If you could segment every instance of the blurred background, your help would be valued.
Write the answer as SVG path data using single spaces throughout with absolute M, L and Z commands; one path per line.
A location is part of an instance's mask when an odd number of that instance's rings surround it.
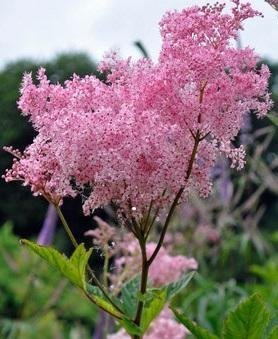
M 278 231 L 277 129 L 278 93 L 278 13 L 263 0 L 250 1 L 255 8 L 262 11 L 265 16 L 247 23 L 240 39 L 240 46 L 251 45 L 262 57 L 262 62 L 268 64 L 271 71 L 270 88 L 274 105 L 270 118 L 262 120 L 247 118 L 240 135 L 241 142 L 247 146 L 247 166 L 239 173 L 230 169 L 227 163 L 220 159 L 214 171 L 215 186 L 213 195 L 207 201 L 193 196 L 190 201 L 177 215 L 169 236 L 174 252 L 195 257 L 199 264 L 197 278 L 176 302 L 179 307 L 204 326 L 218 334 L 225 313 L 242 298 L 255 291 L 261 293 L 271 309 L 278 309 L 278 257 L 277 253 Z M 27 119 L 22 117 L 17 108 L 20 83 L 24 72 L 36 71 L 41 65 L 46 68 L 48 76 L 53 83 L 62 82 L 73 74 L 98 74 L 96 68 L 97 62 L 106 50 L 117 48 L 124 57 L 131 55 L 135 58 L 142 56 L 144 46 L 149 56 L 156 60 L 160 46 L 158 22 L 166 10 L 183 8 L 203 1 L 183 1 L 173 0 L 155 1 L 101 0 L 65 1 L 11 0 L 0 3 L 0 146 L 9 145 L 22 150 L 33 141 L 34 133 Z M 43 333 L 43 338 L 91 338 L 96 329 L 98 313 L 91 305 L 80 301 L 80 294 L 55 272 L 49 273 L 49 268 L 19 245 L 19 238 L 37 239 L 40 243 L 53 245 L 69 254 L 72 249 L 54 212 L 45 201 L 33 197 L 28 189 L 16 183 L 6 184 L 1 178 L 0 185 L 0 338 L 36 338 Z M 84 237 L 84 232 L 95 226 L 93 219 L 82 216 L 80 201 L 65 201 L 63 209 L 78 240 L 91 244 Z M 11 156 L 0 149 L 0 173 L 12 165 Z M 95 255 L 94 262 L 95 267 L 101 267 L 101 258 Z M 97 211 L 100 216 L 105 217 L 103 212 Z

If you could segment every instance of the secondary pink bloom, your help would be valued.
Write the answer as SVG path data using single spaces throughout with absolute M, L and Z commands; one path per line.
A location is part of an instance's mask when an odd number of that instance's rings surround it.
M 197 241 L 201 241 L 201 242 L 205 240 L 211 243 L 216 243 L 219 241 L 220 237 L 220 236 L 219 232 L 215 229 L 208 225 L 201 224 L 196 228 L 195 235 Z
M 149 282 L 155 287 L 159 287 L 168 284 L 177 280 L 181 277 L 182 274 L 190 270 L 195 270 L 198 268 L 198 264 L 196 260 L 182 255 L 172 255 L 162 246 L 149 270 Z M 115 265 L 114 269 L 111 273 L 111 279 L 116 290 L 119 290 L 122 284 L 137 274 L 141 269 L 141 257 L 139 245 L 137 241 L 133 240 L 128 235 L 120 242 L 116 243 L 115 249 L 121 256 L 115 259 Z M 147 244 L 147 256 L 150 257 L 155 249 L 156 244 L 152 242 Z
M 145 336 L 146 339 L 170 339 L 168 338 L 177 339 L 185 339 L 186 335 L 190 332 L 182 325 L 178 323 L 177 322 L 177 321 L 173 319 L 173 316 L 170 310 L 166 307 L 154 321 L 147 332 Z
M 99 217 L 95 216 L 94 219 L 97 223 L 98 225 L 99 226 L 94 229 L 89 230 L 84 233 L 84 235 L 89 236 L 93 238 L 93 242 L 100 250 L 107 249 L 109 250 L 109 254 L 113 255 L 114 251 L 112 246 L 110 245 L 115 242 L 116 236 L 116 231 L 115 227 L 111 227 L 108 223 L 104 221 Z
M 189 332 L 185 327 L 175 321 L 169 309 L 166 307 L 154 321 L 144 336 L 145 339 L 170 339 L 168 338 L 177 339 L 184 339 Z M 106 337 L 109 339 L 128 339 L 131 337 L 126 334 L 125 330 L 121 330 L 116 333 Z
M 180 255 L 172 256 L 162 247 L 159 252 L 153 263 L 150 267 L 149 274 L 149 278 L 154 287 L 158 287 L 178 280 L 183 273 L 189 270 L 196 270 L 198 267 L 198 263 L 194 258 L 190 258 Z M 149 243 L 147 246 L 147 253 L 150 257 L 156 247 L 156 243 Z
M 234 6 L 230 13 L 225 12 L 222 4 L 192 7 L 184 10 L 166 13 L 160 23 L 162 45 L 159 61 L 155 63 L 144 58 L 136 62 L 119 59 L 115 53 L 106 56 L 99 67 L 108 74 L 105 83 L 93 76 L 79 77 L 75 75 L 63 85 L 50 83 L 42 68 L 38 73 L 38 85 L 34 85 L 30 73 L 24 76 L 19 107 L 32 123 L 38 134 L 34 141 L 6 174 L 6 180 L 23 180 L 25 184 L 30 185 L 34 193 L 42 194 L 52 201 L 62 203 L 63 197 L 88 193 L 83 208 L 86 215 L 96 208 L 112 202 L 127 215 L 142 216 L 150 204 L 167 206 L 182 186 L 186 187 L 183 198 L 192 188 L 205 197 L 211 190 L 211 172 L 218 154 L 222 153 L 231 159 L 232 167 L 242 168 L 245 162 L 243 145 L 236 149 L 233 142 L 240 129 L 244 116 L 251 111 L 261 117 L 265 115 L 271 104 L 267 90 L 269 71 L 265 65 L 257 69 L 258 57 L 251 48 L 235 49 L 232 44 L 244 20 L 259 15 L 249 4 L 241 4 L 239 0 L 233 0 Z M 189 181 L 185 173 L 189 165 L 196 134 L 202 137 Z

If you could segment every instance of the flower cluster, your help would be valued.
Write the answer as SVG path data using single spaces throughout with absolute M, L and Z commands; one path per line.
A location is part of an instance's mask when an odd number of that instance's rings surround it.
M 193 188 L 205 196 L 211 191 L 211 170 L 219 153 L 225 154 L 232 162 L 232 166 L 240 168 L 244 165 L 244 147 L 235 148 L 232 144 L 240 129 L 244 116 L 252 110 L 260 117 L 265 115 L 271 104 L 267 90 L 269 72 L 267 66 L 257 67 L 258 58 L 251 48 L 235 49 L 232 44 L 244 20 L 259 15 L 249 4 L 241 4 L 239 0 L 232 0 L 234 5 L 229 15 L 222 4 L 209 5 L 201 7 L 196 6 L 177 12 L 167 12 L 161 21 L 160 26 L 163 43 L 157 64 L 145 58 L 135 62 L 130 59 L 122 60 L 114 53 L 108 54 L 100 64 L 100 70 L 106 73 L 106 81 L 102 82 L 94 76 L 79 77 L 75 75 L 63 85 L 50 83 L 43 68 L 38 71 L 38 86 L 33 83 L 31 74 L 26 74 L 23 81 L 19 106 L 24 115 L 28 116 L 38 134 L 33 143 L 19 157 L 5 176 L 6 181 L 21 180 L 31 187 L 34 193 L 41 194 L 54 203 L 61 204 L 64 197 L 88 193 L 83 206 L 85 215 L 95 209 L 112 202 L 122 210 L 140 216 L 146 212 L 150 203 L 163 205 L 173 198 L 180 188 L 184 187 L 184 195 Z
M 89 236 L 93 238 L 93 243 L 96 249 L 103 250 L 109 249 L 108 250 L 109 258 L 115 254 L 113 250 L 113 246 L 114 242 L 116 239 L 116 228 L 112 227 L 106 222 L 99 217 L 94 215 L 94 219 L 97 223 L 98 227 L 89 230 L 84 233 L 85 236 Z
M 166 249 L 162 247 L 154 261 L 154 264 L 150 266 L 149 277 L 151 282 L 153 286 L 157 287 L 176 281 L 180 278 L 181 274 L 189 270 L 196 270 L 198 267 L 198 263 L 194 258 L 190 258 L 180 255 L 173 256 L 168 253 Z M 156 245 L 155 243 L 149 243 L 147 246 L 147 254 L 150 256 L 154 252 Z

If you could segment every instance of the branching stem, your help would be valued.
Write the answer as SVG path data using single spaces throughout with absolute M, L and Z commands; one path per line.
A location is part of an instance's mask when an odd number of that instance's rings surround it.
M 140 292 L 141 296 L 145 294 L 147 289 L 147 285 L 148 277 L 149 266 L 147 258 L 146 247 L 146 241 L 144 237 L 142 237 L 138 239 L 141 251 L 142 261 L 142 270 L 141 277 Z M 140 327 L 141 319 L 144 305 L 144 301 L 141 299 L 138 301 L 136 315 L 134 321 L 135 324 Z M 140 339 L 141 337 L 137 335 L 133 336 L 134 339 Z
M 146 248 L 146 244 L 147 238 L 144 234 L 137 238 L 139 242 L 141 252 L 142 262 L 142 269 L 140 291 L 141 295 L 145 295 L 147 288 L 148 274 L 150 266 L 153 262 L 157 255 L 162 245 L 169 225 L 176 208 L 183 193 L 185 188 L 184 184 L 178 192 L 171 206 L 160 235 L 160 237 L 156 247 L 154 251 L 149 259 L 147 257 Z M 194 144 L 190 159 L 189 161 L 185 179 L 187 182 L 191 174 L 195 158 L 196 158 L 198 148 L 200 141 L 200 134 L 199 129 L 194 138 Z M 144 306 L 144 302 L 141 298 L 138 302 L 137 307 L 136 315 L 134 321 L 135 324 L 140 327 L 141 319 Z M 140 339 L 140 336 L 136 335 L 132 339 Z

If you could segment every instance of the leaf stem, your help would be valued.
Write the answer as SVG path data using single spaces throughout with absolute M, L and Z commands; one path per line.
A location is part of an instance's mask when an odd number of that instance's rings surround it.
M 59 206 L 55 205 L 54 206 L 61 221 L 65 230 L 69 237 L 74 247 L 77 248 L 78 246 L 78 244 L 65 218 Z
M 141 277 L 140 292 L 142 296 L 146 293 L 147 287 L 148 276 L 149 268 L 147 257 L 146 248 L 146 241 L 144 237 L 145 236 L 143 236 L 138 239 L 141 251 L 142 261 L 142 270 Z M 138 327 L 140 327 L 141 319 L 144 305 L 144 301 L 140 298 L 137 305 L 137 309 L 135 317 L 134 322 Z M 142 337 L 134 334 L 133 339 L 139 339 Z
M 73 234 L 59 206 L 54 204 L 54 206 L 64 227 L 64 228 L 70 239 L 72 243 L 75 248 L 78 246 L 76 239 Z M 97 278 L 90 266 L 88 263 L 87 268 L 92 278 L 96 285 L 101 291 L 105 297 L 118 311 L 122 313 L 122 311 L 114 302 L 110 297 L 108 293 L 107 293 L 105 289 Z M 85 293 L 90 300 L 93 301 L 93 299 L 88 297 L 87 292 L 85 292 Z

